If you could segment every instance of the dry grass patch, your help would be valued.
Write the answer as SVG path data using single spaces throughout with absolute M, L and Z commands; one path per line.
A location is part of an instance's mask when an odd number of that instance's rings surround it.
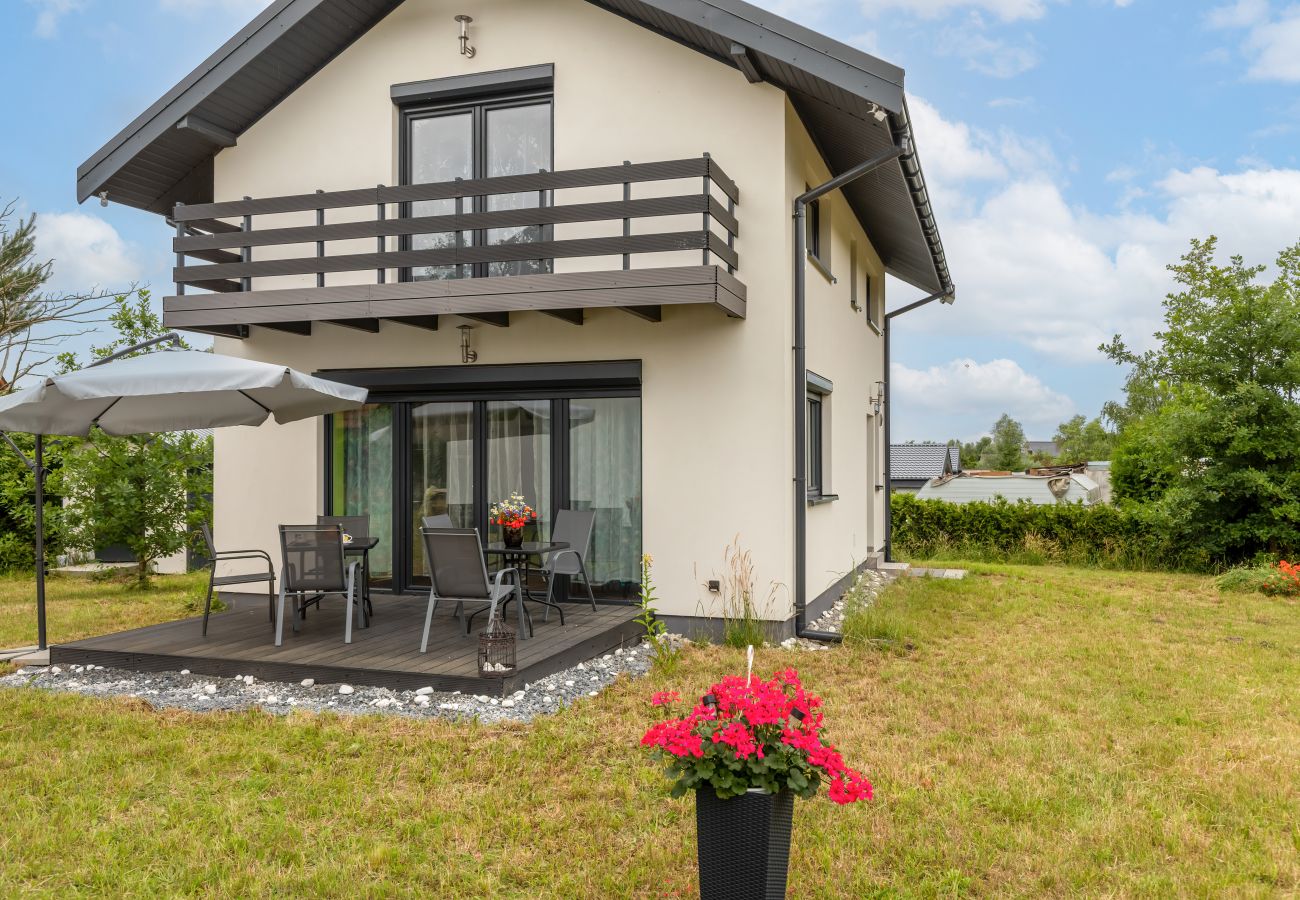
M 915 643 L 908 654 L 887 653 L 870 643 L 825 654 L 761 650 L 755 665 L 763 672 L 793 664 L 826 699 L 829 728 L 849 759 L 876 782 L 877 801 L 839 809 L 823 799 L 797 805 L 790 892 L 793 897 L 995 894 L 1142 896 L 1295 894 L 1300 888 L 1300 606 L 1256 596 L 1219 593 L 1209 578 L 1048 568 L 977 567 L 966 581 L 906 580 L 889 590 L 890 610 Z M 714 648 L 687 652 L 675 677 L 620 682 L 601 696 L 526 728 L 302 715 L 156 713 L 140 704 L 0 690 L 0 806 L 8 813 L 0 842 L 0 892 L 220 895 L 619 897 L 691 896 L 695 891 L 692 804 L 666 798 L 666 784 L 635 744 L 649 719 L 644 702 L 653 689 L 674 689 L 688 695 L 743 664 L 743 651 Z

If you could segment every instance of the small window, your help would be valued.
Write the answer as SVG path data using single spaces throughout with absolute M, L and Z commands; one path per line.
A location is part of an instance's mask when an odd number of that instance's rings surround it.
M 881 327 L 880 306 L 877 302 L 875 287 L 871 276 L 868 272 L 865 278 L 864 293 L 868 323 L 878 331 Z
M 806 486 L 809 496 L 820 496 L 822 492 L 823 471 L 822 448 L 822 440 L 823 412 L 821 395 L 810 393 L 807 398 L 807 456 L 806 460 L 807 472 Z
M 814 200 L 808 205 L 807 224 L 807 242 L 808 252 L 818 260 L 822 260 L 821 223 L 821 205 L 820 200 Z
M 859 294 L 859 289 L 857 255 L 857 244 L 856 240 L 850 240 L 850 304 L 853 311 L 857 312 L 862 310 L 862 299 Z M 869 292 L 865 298 L 869 303 Z
M 806 377 L 806 408 L 805 461 L 806 491 L 810 502 L 820 502 L 835 498 L 829 489 L 829 460 L 830 406 L 832 382 L 809 371 Z

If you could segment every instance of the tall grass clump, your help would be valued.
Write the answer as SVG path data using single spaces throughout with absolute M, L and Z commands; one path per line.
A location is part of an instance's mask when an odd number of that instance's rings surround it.
M 844 595 L 844 618 L 842 627 L 843 641 L 848 646 L 901 654 L 909 652 L 916 647 L 917 632 L 900 601 L 885 589 L 874 595 L 864 574 L 859 574 Z
M 777 586 L 773 583 L 761 607 L 756 601 L 754 566 L 750 552 L 741 548 L 738 534 L 724 554 L 724 576 L 721 580 L 721 616 L 723 623 L 723 643 L 731 647 L 762 646 L 767 638 L 765 615 L 772 606 Z

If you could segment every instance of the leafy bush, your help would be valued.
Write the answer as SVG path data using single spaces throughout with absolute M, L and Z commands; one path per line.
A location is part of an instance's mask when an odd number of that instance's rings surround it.
M 1220 591 L 1234 593 L 1252 593 L 1264 591 L 1264 585 L 1273 575 L 1272 567 L 1254 566 L 1239 566 L 1227 570 L 1216 579 L 1216 585 Z
M 892 499 L 892 538 L 895 551 L 902 555 L 927 558 L 956 557 L 978 561 L 1036 564 L 1052 563 L 1128 569 L 1205 571 L 1217 568 L 1220 562 L 1193 541 L 1182 545 L 1170 539 L 1170 532 L 1156 510 L 1136 505 L 1127 506 L 1066 504 L 1036 505 L 1026 501 L 1015 503 L 1000 498 L 990 502 L 953 504 L 937 500 L 921 500 L 910 494 L 895 494 Z
M 1269 570 L 1269 576 L 1261 583 L 1260 590 L 1264 593 L 1277 596 L 1295 596 L 1300 595 L 1300 564 L 1293 564 L 1281 559 L 1273 569 Z

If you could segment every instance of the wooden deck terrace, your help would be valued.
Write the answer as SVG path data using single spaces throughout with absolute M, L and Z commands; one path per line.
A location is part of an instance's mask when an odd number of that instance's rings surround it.
M 189 671 L 218 676 L 252 675 L 261 680 L 295 683 L 310 677 L 318 683 L 344 683 L 412 690 L 428 685 L 438 690 L 483 693 L 515 690 L 529 682 L 639 641 L 642 630 L 634 623 L 637 607 L 599 604 L 595 612 L 585 603 L 565 603 L 565 626 L 552 611 L 549 622 L 542 622 L 542 608 L 531 603 L 535 635 L 517 643 L 517 672 L 498 687 L 498 679 L 480 678 L 477 671 L 478 631 L 485 626 L 485 615 L 476 618 L 469 636 L 460 629 L 451 603 L 441 603 L 434 617 L 428 652 L 421 655 L 419 648 L 427 597 L 374 595 L 375 614 L 368 629 L 354 620 L 353 643 L 343 643 L 343 600 L 329 597 L 320 609 L 311 609 L 295 634 L 286 622 L 283 646 L 275 647 L 265 598 L 240 598 L 233 609 L 212 615 L 206 638 L 201 633 L 201 618 L 190 618 L 51 646 L 51 664 L 92 664 L 137 671 Z

